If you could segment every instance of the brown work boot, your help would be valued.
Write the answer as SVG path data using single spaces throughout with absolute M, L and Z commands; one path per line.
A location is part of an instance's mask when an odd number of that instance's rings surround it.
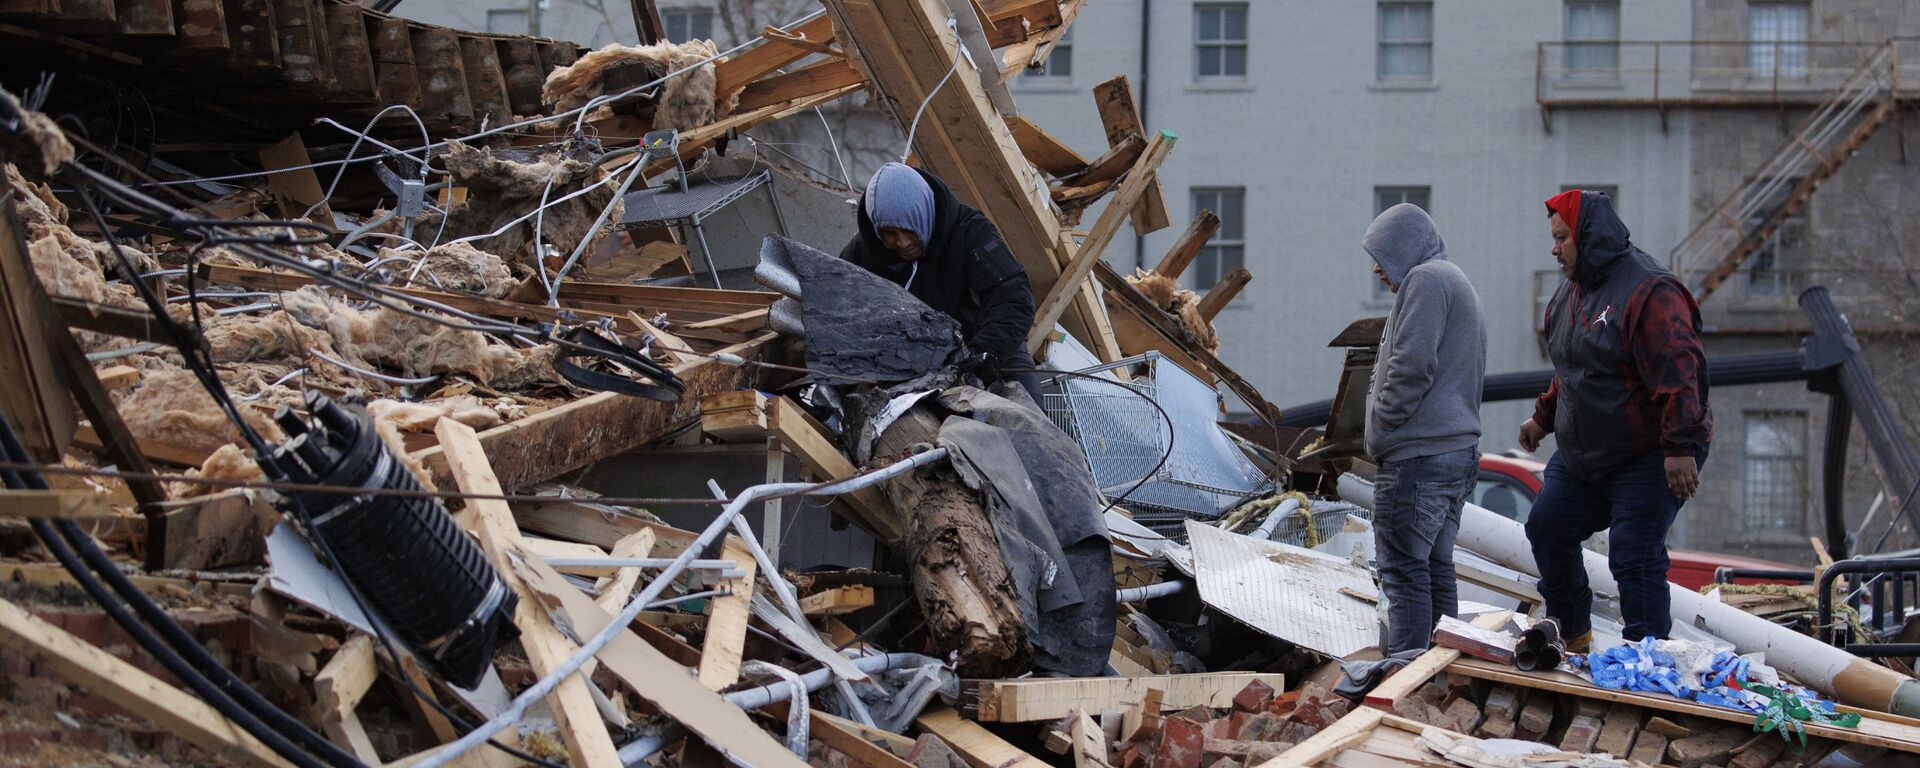
M 1589 652 L 1592 641 L 1592 633 L 1590 629 L 1577 636 L 1565 639 L 1565 649 L 1568 654 L 1583 654 Z

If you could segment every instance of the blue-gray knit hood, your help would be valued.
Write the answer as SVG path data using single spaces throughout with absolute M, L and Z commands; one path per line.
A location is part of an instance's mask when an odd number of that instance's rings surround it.
M 923 244 L 930 244 L 935 223 L 935 197 L 932 189 L 918 171 L 898 162 L 891 162 L 884 165 L 873 175 L 867 187 L 865 197 L 866 212 L 876 229 L 895 228 L 914 232 Z

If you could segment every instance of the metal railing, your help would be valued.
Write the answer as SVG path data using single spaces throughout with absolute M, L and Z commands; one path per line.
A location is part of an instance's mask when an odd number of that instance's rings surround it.
M 1819 638 L 1863 657 L 1920 657 L 1920 643 L 1879 641 L 1898 635 L 1914 611 L 1912 604 L 1915 596 L 1920 595 L 1920 558 L 1856 558 L 1836 562 L 1821 571 L 1816 586 Z M 1867 642 L 1851 642 L 1853 626 L 1835 619 L 1834 593 L 1836 581 L 1843 576 L 1852 576 L 1855 584 L 1841 602 L 1851 607 L 1868 635 Z
M 1895 38 L 1886 41 L 1867 43 L 1803 41 L 1629 41 L 1541 42 L 1536 45 L 1536 101 L 1543 107 L 1641 106 L 1646 107 L 1812 105 L 1821 103 L 1830 92 L 1845 85 L 1863 61 L 1884 47 L 1893 49 L 1888 75 L 1896 80 L 1902 67 L 1910 83 L 1920 76 L 1920 38 Z

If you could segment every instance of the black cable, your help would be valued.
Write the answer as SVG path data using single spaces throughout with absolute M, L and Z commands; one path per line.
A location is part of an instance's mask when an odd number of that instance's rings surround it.
M 185 661 L 133 615 L 87 568 L 62 537 L 46 519 L 34 518 L 28 522 L 49 553 L 55 557 L 89 596 L 133 639 L 171 674 L 187 685 L 205 702 L 275 752 L 301 768 L 324 768 L 329 764 L 320 762 L 261 721 Z M 45 490 L 49 487 L 37 473 L 6 470 L 4 474 L 7 487 Z M 0 417 L 0 445 L 10 459 L 28 458 L 10 424 Z

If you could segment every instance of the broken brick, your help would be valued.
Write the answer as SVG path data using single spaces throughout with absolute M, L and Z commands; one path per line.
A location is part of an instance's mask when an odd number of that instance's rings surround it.
M 1288 722 L 1284 719 L 1267 714 L 1255 714 L 1249 716 L 1236 733 L 1236 738 L 1240 740 L 1270 742 L 1276 740 Z
M 1755 739 L 1736 754 L 1728 764 L 1729 768 L 1765 768 L 1769 766 L 1785 752 L 1787 745 L 1785 739 L 1768 737 Z
M 1599 737 L 1602 726 L 1601 720 L 1587 715 L 1576 715 L 1570 723 L 1560 745 L 1560 749 L 1581 753 L 1592 752 Z
M 1258 712 L 1265 708 L 1275 697 L 1274 689 L 1266 683 L 1260 680 L 1253 680 L 1233 698 L 1232 704 L 1234 709 L 1244 712 Z
M 1515 722 L 1509 715 L 1502 714 L 1498 715 L 1488 715 L 1480 725 L 1475 735 L 1486 738 L 1505 739 L 1515 738 L 1516 726 Z
M 1520 697 L 1518 689 L 1510 686 L 1499 686 L 1490 690 L 1482 707 L 1483 712 L 1487 718 L 1504 717 L 1510 720 L 1518 714 Z
M 1224 757 L 1208 765 L 1208 768 L 1241 768 L 1241 761 L 1230 757 Z
M 1332 716 L 1336 720 L 1351 712 L 1353 706 L 1352 702 L 1342 697 L 1336 697 L 1324 702 L 1324 706 Z
M 1720 727 L 1703 733 L 1671 741 L 1667 749 L 1668 762 L 1687 768 L 1711 764 L 1725 763 L 1733 748 L 1744 742 L 1750 735 L 1748 731 L 1732 727 Z
M 1608 709 L 1598 740 L 1595 746 L 1596 750 L 1618 757 L 1625 757 L 1629 753 L 1635 737 L 1639 731 L 1641 714 L 1638 708 L 1629 705 L 1617 703 Z
M 1516 738 L 1527 740 L 1540 740 L 1551 730 L 1554 719 L 1554 697 L 1541 693 L 1531 696 L 1516 720 Z
M 1665 751 L 1669 741 L 1667 736 L 1648 730 L 1643 730 L 1635 741 L 1627 757 L 1633 761 L 1650 765 L 1659 765 L 1664 759 Z
M 1207 726 L 1190 718 L 1184 713 L 1164 718 L 1162 722 L 1161 735 L 1152 763 L 1157 768 L 1200 768 L 1205 746 Z
M 1658 716 L 1652 716 L 1645 727 L 1646 731 L 1659 734 L 1666 737 L 1670 740 L 1686 738 L 1691 735 L 1691 729 L 1666 718 Z
M 1481 720 L 1481 710 L 1468 698 L 1457 698 L 1445 709 L 1444 716 L 1449 724 L 1446 728 L 1461 733 L 1471 733 Z
M 1314 736 L 1321 729 L 1296 721 L 1289 721 L 1279 735 L 1279 741 L 1298 743 Z
M 1244 764 L 1257 764 L 1276 757 L 1287 748 L 1280 743 L 1242 740 L 1209 739 L 1206 744 L 1206 753 L 1205 762 L 1211 764 L 1221 758 L 1232 758 L 1236 766 Z
M 1229 718 L 1220 718 L 1209 721 L 1206 728 L 1207 739 L 1234 739 L 1233 721 Z

